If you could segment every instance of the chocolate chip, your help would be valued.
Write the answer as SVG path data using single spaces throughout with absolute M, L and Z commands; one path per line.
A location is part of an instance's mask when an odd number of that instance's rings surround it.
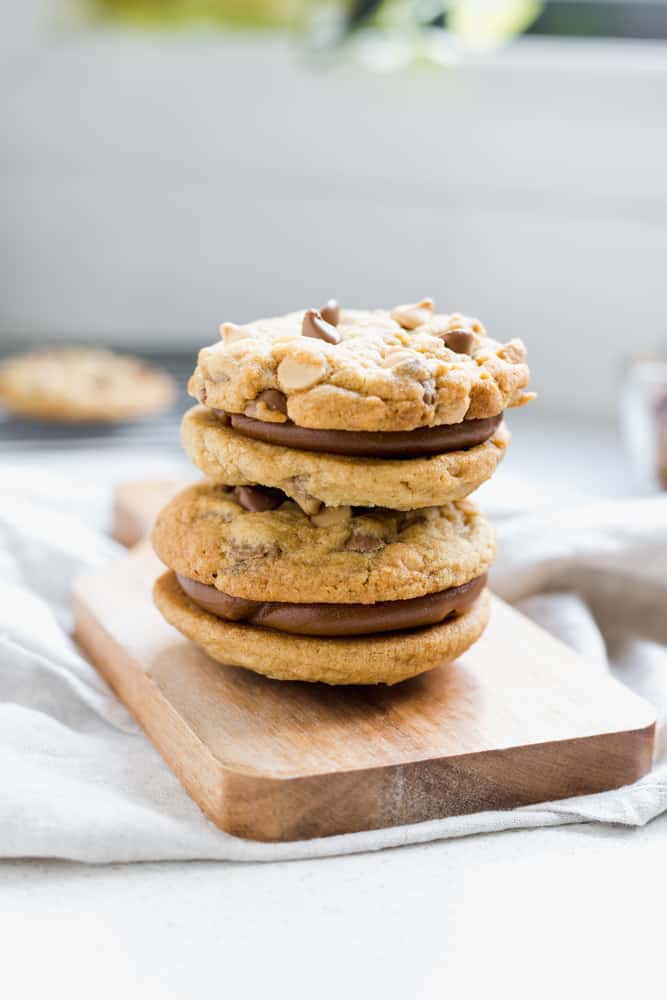
M 268 389 L 259 393 L 254 402 L 262 402 L 270 411 L 287 414 L 287 398 L 283 393 L 276 389 Z
M 246 511 L 253 512 L 261 512 L 273 510 L 278 507 L 283 503 L 285 498 L 281 490 L 266 487 L 254 486 L 242 486 L 236 488 L 235 492 L 239 503 Z
M 310 309 L 305 312 L 302 325 L 302 336 L 319 339 L 331 344 L 336 344 L 340 343 L 341 338 L 335 326 L 325 321 L 317 310 Z
M 340 319 L 340 307 L 338 303 L 334 298 L 327 301 L 326 305 L 319 310 L 322 319 L 333 326 L 337 326 Z
M 345 550 L 361 553 L 367 553 L 379 550 L 384 547 L 384 541 L 376 535 L 368 533 L 358 532 L 352 535 L 345 545 Z
M 451 330 L 444 334 L 442 338 L 446 347 L 455 352 L 455 353 L 471 355 L 474 342 L 474 337 L 472 333 L 468 331 L 460 329 Z
M 243 562 L 275 555 L 279 552 L 277 545 L 264 542 L 260 542 L 253 544 L 241 540 L 241 542 L 231 539 L 228 546 L 228 550 L 233 559 L 238 562 Z

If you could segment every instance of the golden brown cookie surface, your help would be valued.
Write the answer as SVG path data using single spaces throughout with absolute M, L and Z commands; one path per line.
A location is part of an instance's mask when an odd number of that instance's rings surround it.
M 302 311 L 243 325 L 222 324 L 220 342 L 200 351 L 197 368 L 190 382 L 191 394 L 211 408 L 277 422 L 289 419 L 301 427 L 355 431 L 403 431 L 495 416 L 508 407 L 521 405 L 532 397 L 525 391 L 529 377 L 523 345 L 518 339 L 502 344 L 488 337 L 480 321 L 458 314 L 436 314 L 422 303 L 418 307 L 400 307 L 391 311 L 342 310 L 334 332 L 337 343 L 308 334 L 312 325 Z M 285 400 L 282 408 L 265 403 L 264 393 L 280 394 Z
M 488 621 L 489 599 L 486 590 L 466 613 L 440 624 L 403 633 L 392 633 L 356 638 L 316 638 L 287 635 L 258 627 L 224 621 L 202 610 L 183 593 L 173 572 L 167 572 L 156 581 L 154 596 L 156 605 L 167 621 L 221 663 L 243 667 L 276 679 L 321 682 L 329 684 L 394 684 L 457 658 L 480 637 Z
M 31 352 L 8 359 L 0 367 L 0 403 L 15 414 L 37 419 L 67 422 L 112 422 L 130 420 L 162 411 L 170 405 L 175 395 L 173 382 L 169 375 L 146 364 L 140 359 L 97 348 L 64 347 Z
M 325 508 L 310 517 L 289 499 L 271 510 L 252 512 L 244 509 L 233 491 L 203 481 L 180 492 L 159 515 L 153 533 L 153 546 L 164 564 L 184 577 L 215 587 L 228 595 L 260 601 L 370 604 L 381 601 L 404 600 L 460 586 L 485 573 L 495 554 L 494 532 L 474 506 L 465 501 L 406 512 L 384 509 Z
M 306 507 L 314 500 L 333 506 L 349 505 L 390 507 L 399 510 L 407 510 L 465 498 L 492 475 L 505 454 L 511 436 L 502 423 L 489 440 L 473 448 L 425 458 L 404 459 L 363 459 L 331 454 L 320 454 L 252 440 L 227 427 L 206 407 L 200 406 L 189 410 L 183 418 L 182 439 L 188 457 L 211 480 L 231 485 L 260 484 L 278 488 Z

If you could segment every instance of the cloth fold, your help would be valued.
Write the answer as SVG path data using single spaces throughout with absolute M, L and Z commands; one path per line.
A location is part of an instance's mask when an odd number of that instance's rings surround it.
M 52 857 L 99 863 L 179 859 L 280 860 L 351 853 L 499 830 L 588 822 L 641 826 L 667 808 L 667 497 L 522 514 L 500 522 L 500 556 L 490 578 L 493 590 L 578 651 L 595 670 L 609 671 L 656 706 L 658 713 L 657 754 L 653 771 L 637 783 L 615 791 L 505 811 L 487 812 L 377 831 L 276 845 L 243 841 L 220 832 L 203 816 L 130 716 L 72 642 L 69 595 L 74 576 L 119 557 L 123 551 L 101 531 L 102 513 L 108 506 L 108 492 L 91 486 L 82 491 L 59 479 L 9 474 L 0 478 L 0 857 Z

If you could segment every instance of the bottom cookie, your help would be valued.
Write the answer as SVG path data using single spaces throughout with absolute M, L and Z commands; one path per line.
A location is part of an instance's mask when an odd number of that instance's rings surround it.
M 225 621 L 203 610 L 187 597 L 181 588 L 174 572 L 168 571 L 157 580 L 154 589 L 155 603 L 167 621 L 221 663 L 243 667 L 275 679 L 321 682 L 333 685 L 350 684 L 394 684 L 432 669 L 458 657 L 480 637 L 488 622 L 490 604 L 488 590 L 484 590 L 470 610 L 441 624 L 404 632 L 386 633 L 355 638 L 319 638 L 286 634 L 260 627 Z

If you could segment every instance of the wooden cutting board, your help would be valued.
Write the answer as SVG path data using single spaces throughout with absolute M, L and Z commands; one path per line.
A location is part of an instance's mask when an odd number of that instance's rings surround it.
M 491 623 L 483 638 L 457 661 L 392 688 L 342 688 L 272 681 L 239 668 L 220 666 L 166 623 L 152 605 L 151 586 L 161 567 L 146 541 L 140 543 L 127 557 L 78 581 L 74 597 L 78 640 L 206 815 L 226 832 L 263 841 L 309 838 L 533 803 L 606 790 L 632 782 L 649 770 L 652 761 L 655 715 L 652 707 L 496 598 Z M 117 493 L 116 524 L 126 541 L 137 541 L 158 509 L 181 484 L 131 484 Z

